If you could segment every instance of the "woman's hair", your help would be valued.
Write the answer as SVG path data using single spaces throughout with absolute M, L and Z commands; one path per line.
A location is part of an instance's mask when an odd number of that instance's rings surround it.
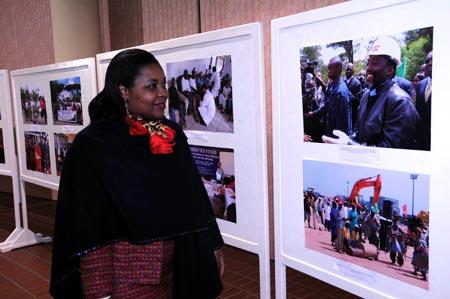
M 105 83 L 104 89 L 93 99 L 89 105 L 89 115 L 92 121 L 103 119 L 118 120 L 123 120 L 126 115 L 126 110 L 124 101 L 121 96 L 119 89 L 119 85 L 122 85 L 129 89 L 133 87 L 135 80 L 141 73 L 143 67 L 154 64 L 159 65 L 159 63 L 151 53 L 141 49 L 129 49 L 120 52 L 114 56 L 109 65 L 106 72 Z

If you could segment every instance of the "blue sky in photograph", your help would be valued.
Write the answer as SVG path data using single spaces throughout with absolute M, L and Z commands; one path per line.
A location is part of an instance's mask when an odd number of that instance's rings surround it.
M 53 80 L 60 84 L 65 84 L 63 85 L 72 84 L 80 84 L 80 77 L 73 77 L 69 78 L 61 79 L 57 80 Z
M 399 200 L 399 207 L 406 203 L 410 211 L 412 203 L 412 181 L 410 178 L 410 173 L 397 171 L 355 166 L 333 163 L 315 161 L 307 160 L 303 160 L 304 188 L 313 187 L 315 191 L 325 195 L 332 196 L 337 194 L 342 195 L 347 195 L 347 181 L 348 183 L 348 192 L 351 192 L 354 183 L 361 178 L 374 177 L 378 174 L 381 174 L 382 186 L 380 196 L 383 196 Z M 429 175 L 419 173 L 414 185 L 414 210 L 416 213 L 421 210 L 429 211 Z M 361 190 L 360 195 L 364 195 L 364 200 L 368 201 L 373 194 L 373 187 L 368 187 Z

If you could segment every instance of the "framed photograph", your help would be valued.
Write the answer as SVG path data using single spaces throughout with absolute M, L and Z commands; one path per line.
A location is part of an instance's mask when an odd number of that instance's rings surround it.
M 57 175 L 60 176 L 61 174 L 62 167 L 68 151 L 75 138 L 76 134 L 58 133 L 54 133 L 54 138 L 56 163 L 56 167 Z
M 59 178 L 65 155 L 73 141 L 77 133 L 90 123 L 87 108 L 89 103 L 97 93 L 94 57 L 73 61 L 19 70 L 11 71 L 11 78 L 12 94 L 16 111 L 16 126 L 19 162 L 19 168 L 21 179 L 38 185 L 57 190 L 59 182 Z
M 28 170 L 35 171 L 47 174 L 51 174 L 50 159 L 49 139 L 47 132 L 29 131 L 25 131 L 24 135 L 26 156 L 26 166 Z
M 396 171 L 309 160 L 303 160 L 303 206 L 305 238 L 305 247 L 338 260 L 379 273 L 412 285 L 428 290 L 429 265 L 428 267 L 429 254 L 432 250 L 429 245 L 430 218 L 429 203 L 429 175 Z
M 53 119 L 55 125 L 83 125 L 82 110 L 80 77 L 74 77 L 72 78 L 68 78 L 50 81 L 50 86 L 52 105 Z
M 450 262 L 446 262 L 445 241 L 439 237 L 445 230 L 432 224 L 446 222 L 448 217 L 442 209 L 450 209 L 450 204 L 441 201 L 445 194 L 447 174 L 450 170 L 450 161 L 445 153 L 450 150 L 444 131 L 450 103 L 439 99 L 445 97 L 445 67 L 440 63 L 433 63 L 433 56 L 441 62 L 450 48 L 450 38 L 444 33 L 450 28 L 444 11 L 450 9 L 449 5 L 440 1 L 408 1 L 388 0 L 349 2 L 278 19 L 272 21 L 272 52 L 275 238 L 277 292 L 281 298 L 286 289 L 285 268 L 291 267 L 365 298 L 446 297 L 450 289 L 439 277 L 447 273 Z M 333 203 L 342 210 L 339 220 L 340 229 L 331 234 L 331 211 Z M 403 233 L 392 232 L 395 221 Z M 376 221 L 362 221 L 372 214 Z M 417 255 L 420 250 L 433 254 Z M 420 241 L 421 249 L 412 240 Z M 352 234 L 361 236 L 351 240 Z
M 422 150 L 430 150 L 431 122 L 431 93 L 432 62 L 433 42 L 433 26 L 384 35 L 335 42 L 299 48 L 301 75 L 304 141 L 311 142 L 325 142 L 323 136 L 334 138 L 333 130 L 340 130 L 350 136 L 354 142 L 369 146 Z M 380 106 L 371 107 L 369 99 L 372 93 L 381 87 L 376 88 L 374 82 L 380 75 L 374 67 L 368 67 L 368 59 L 373 51 L 389 44 L 391 52 L 398 52 L 396 71 L 393 80 L 401 90 L 396 98 L 404 97 L 405 105 L 396 111 L 390 110 L 391 102 L 385 101 L 383 107 L 388 107 L 381 114 Z M 340 78 L 334 80 L 328 76 L 334 66 L 333 61 L 338 61 L 341 68 Z M 384 124 L 373 130 L 378 123 L 373 119 L 381 119 Z M 425 90 L 429 94 L 425 102 Z M 397 128 L 398 134 L 390 133 Z M 333 87 L 339 83 L 339 90 Z
M 169 116 L 171 120 L 177 122 L 187 130 L 193 130 L 214 132 L 233 133 L 233 107 L 232 84 L 231 59 L 231 55 L 222 55 L 213 57 L 169 63 L 167 65 L 167 76 L 169 83 Z
M 171 119 L 182 126 L 191 146 L 221 149 L 232 149 L 234 158 L 234 175 L 237 182 L 236 189 L 239 198 L 246 198 L 241 201 L 237 200 L 237 216 L 236 222 L 224 220 L 223 214 L 218 217 L 219 226 L 226 243 L 256 253 L 261 251 L 261 245 L 267 242 L 265 232 L 267 228 L 265 220 L 267 203 L 265 127 L 265 107 L 263 94 L 261 29 L 260 24 L 255 23 L 139 46 L 155 55 L 166 75 L 169 96 L 166 105 L 166 118 Z M 97 64 L 99 89 L 103 89 L 104 77 L 110 61 L 120 50 L 97 55 Z M 183 87 L 190 92 L 183 94 Z M 200 85 L 205 87 L 203 91 L 199 91 Z
M 25 85 L 20 87 L 20 98 L 22 111 L 22 115 L 24 124 L 32 124 L 47 125 L 47 119 L 46 102 L 43 91 L 43 87 L 32 83 Z
M 204 183 L 207 192 L 214 212 L 217 218 L 236 223 L 237 221 L 237 204 L 236 188 L 234 168 L 234 151 L 230 149 L 196 146 L 192 145 L 190 147 L 195 163 Z

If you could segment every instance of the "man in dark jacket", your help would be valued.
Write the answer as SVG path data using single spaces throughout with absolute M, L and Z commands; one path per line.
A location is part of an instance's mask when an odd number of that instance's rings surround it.
M 387 37 L 380 37 L 373 44 L 369 52 L 369 57 L 367 71 L 368 75 L 368 79 L 372 84 L 371 88 L 365 92 L 361 99 L 356 128 L 357 130 L 356 135 L 351 139 L 340 132 L 334 135 L 340 136 L 339 140 L 323 137 L 324 141 L 331 143 L 350 144 L 359 143 L 364 145 L 391 148 L 413 149 L 415 146 L 416 128 L 419 118 L 419 116 L 411 100 L 410 96 L 397 85 L 393 79 L 396 71 L 397 61 L 400 61 L 400 48 L 398 44 L 394 39 Z
M 345 73 L 346 77 L 345 82 L 351 94 L 351 102 L 352 124 L 352 128 L 355 126 L 357 118 L 358 112 L 358 108 L 360 103 L 360 99 L 362 94 L 363 89 L 362 88 L 361 82 L 353 76 L 354 74 L 354 65 L 351 63 L 347 63 Z
M 343 65 L 342 60 L 338 57 L 334 57 L 329 61 L 328 68 L 328 77 L 331 81 L 326 88 L 325 97 L 325 104 L 317 110 L 308 113 L 309 116 L 318 117 L 326 115 L 326 136 L 333 136 L 333 130 L 339 130 L 347 134 L 351 134 L 352 129 L 351 125 L 350 92 L 341 77 L 341 74 Z M 320 80 L 320 86 L 325 84 L 316 76 L 316 81 Z

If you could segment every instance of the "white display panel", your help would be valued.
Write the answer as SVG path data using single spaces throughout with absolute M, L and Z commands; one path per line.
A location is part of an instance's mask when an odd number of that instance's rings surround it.
M 67 151 L 76 134 L 89 124 L 88 104 L 96 94 L 97 89 L 95 73 L 95 58 L 88 58 L 67 62 L 13 71 L 11 72 L 12 92 L 15 110 L 19 159 L 19 171 L 23 180 L 39 185 L 56 190 L 58 189 L 60 171 Z
M 263 84 L 262 78 L 261 29 L 259 24 L 251 24 L 237 27 L 204 33 L 146 45 L 139 46 L 155 55 L 166 73 L 167 64 L 223 55 L 230 55 L 232 59 L 234 133 L 212 132 L 185 130 L 190 145 L 209 146 L 234 149 L 234 162 L 236 182 L 237 206 L 237 224 L 219 220 L 220 227 L 228 243 L 255 252 L 260 243 L 261 236 L 258 232 L 264 229 L 261 225 L 261 218 L 255 215 L 264 215 L 267 203 L 265 135 Z M 104 77 L 109 62 L 118 51 L 97 55 L 97 62 L 99 90 L 103 88 Z
M 450 204 L 444 200 L 450 163 L 447 153 L 450 149 L 445 131 L 450 103 L 445 100 L 445 58 L 450 46 L 450 39 L 447 33 L 450 28 L 448 17 L 445 12 L 449 11 L 449 3 L 445 1 L 355 1 L 278 19 L 272 21 L 272 38 L 274 150 L 275 226 L 277 277 L 277 294 L 282 298 L 286 296 L 285 283 L 285 265 L 294 268 L 363 297 L 404 298 L 443 298 L 448 297 L 449 288 L 445 278 L 450 265 L 445 253 L 446 241 L 438 236 L 445 234 Z M 433 27 L 432 47 L 434 59 L 433 70 L 433 96 L 431 128 L 431 151 L 396 149 L 303 142 L 305 129 L 303 119 L 301 72 L 301 49 L 343 41 L 398 34 L 416 29 Z M 336 179 L 332 181 L 329 176 L 323 175 L 331 184 L 344 178 L 346 169 L 356 169 L 354 173 L 378 174 L 383 172 L 386 177 L 401 176 L 407 180 L 394 182 L 405 197 L 411 198 L 413 178 L 409 178 L 410 174 L 418 174 L 425 182 L 416 182 L 416 189 L 423 185 L 429 189 L 421 207 L 430 211 L 429 228 L 429 270 L 427 282 L 422 283 L 420 273 L 416 278 L 410 268 L 411 259 L 405 261 L 405 266 L 393 269 L 405 277 L 397 276 L 382 267 L 368 266 L 344 255 L 334 254 L 328 240 L 322 244 L 329 252 L 315 248 L 308 241 L 311 231 L 305 228 L 303 193 L 308 187 L 317 187 L 321 193 L 345 194 L 346 184 L 342 183 L 339 190 L 324 191 L 324 187 L 311 179 L 313 170 L 319 168 L 333 172 Z M 392 192 L 392 181 L 383 181 L 385 197 L 403 197 Z M 410 201 L 402 198 L 400 202 L 411 209 Z M 347 178 L 350 186 L 360 177 Z
M 17 163 L 14 144 L 13 121 L 12 109 L 9 82 L 9 74 L 7 70 L 0 70 L 0 174 L 4 175 L 13 176 L 17 176 Z

